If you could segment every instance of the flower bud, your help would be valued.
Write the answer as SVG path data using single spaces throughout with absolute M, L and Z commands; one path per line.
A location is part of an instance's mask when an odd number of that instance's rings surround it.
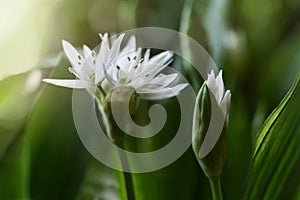
M 197 159 L 200 165 L 207 177 L 212 178 L 219 177 L 222 171 L 225 160 L 226 154 L 226 133 L 228 125 L 228 121 L 230 101 L 231 95 L 228 89 L 224 95 L 224 84 L 222 78 L 222 71 L 220 71 L 219 75 L 215 78 L 213 71 L 208 75 L 208 79 L 204 83 L 200 89 L 197 96 L 196 101 L 194 112 L 193 125 L 193 141 L 192 146 Z M 208 136 L 208 130 L 210 125 L 212 114 L 212 105 L 217 107 L 217 113 L 221 119 L 222 125 L 221 123 L 222 130 L 218 133 L 209 139 L 216 140 L 214 141 L 209 140 L 214 145 L 210 151 L 203 157 L 201 153 L 202 149 L 204 145 L 204 141 L 206 142 L 208 141 L 204 139 Z M 219 122 L 218 120 L 213 122 Z

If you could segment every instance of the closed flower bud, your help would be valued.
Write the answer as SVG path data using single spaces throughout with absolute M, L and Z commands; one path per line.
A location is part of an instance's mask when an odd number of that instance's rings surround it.
M 225 160 L 226 154 L 226 133 L 228 125 L 229 115 L 229 111 L 231 94 L 229 90 L 224 93 L 224 85 L 222 77 L 222 70 L 216 78 L 213 71 L 208 75 L 208 78 L 201 87 L 197 96 L 194 112 L 193 125 L 193 142 L 192 146 L 197 159 L 200 165 L 207 177 L 212 178 L 219 177 L 222 171 Z M 214 145 L 210 151 L 206 155 L 202 156 L 202 150 L 205 140 L 208 135 L 208 130 L 211 122 L 212 110 L 212 105 L 217 107 L 218 114 L 221 119 L 222 124 L 221 125 L 222 129 L 212 137 L 211 136 L 209 141 Z M 220 122 L 217 119 L 216 122 Z

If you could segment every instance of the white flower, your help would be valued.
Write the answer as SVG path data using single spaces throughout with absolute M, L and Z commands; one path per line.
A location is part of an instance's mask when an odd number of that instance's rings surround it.
M 80 54 L 69 42 L 65 41 L 62 42 L 64 51 L 70 62 L 72 66 L 68 70 L 75 75 L 77 79 L 70 79 L 72 80 L 64 79 L 45 79 L 42 81 L 56 85 L 70 88 L 81 89 L 85 89 L 91 93 L 93 93 L 98 85 L 100 85 L 104 78 L 103 66 L 109 65 L 110 62 L 114 61 L 115 58 L 120 56 L 120 46 L 124 36 L 124 33 L 117 38 L 111 41 L 111 47 L 108 39 L 108 35 L 107 33 L 103 35 L 100 34 L 102 41 L 98 55 L 97 53 L 85 45 L 83 47 L 83 54 Z M 135 49 L 135 43 L 134 39 L 130 39 L 128 43 L 127 48 L 123 50 L 128 51 L 132 49 L 132 45 Z M 124 51 L 121 52 L 124 53 Z
M 160 72 L 166 68 L 171 61 L 173 54 L 168 51 L 163 52 L 151 58 L 150 57 L 150 50 L 148 48 L 142 59 L 142 55 L 141 49 L 137 50 L 128 54 L 129 55 L 124 55 L 119 59 L 115 63 L 105 70 L 105 76 L 107 80 L 103 82 L 103 86 L 106 91 L 110 91 L 118 87 L 130 87 L 134 89 L 136 93 L 140 95 L 141 98 L 150 100 L 154 100 L 172 97 L 178 95 L 181 90 L 185 88 L 189 84 L 179 84 L 173 87 L 169 86 L 177 77 L 177 73 L 167 75 Z
M 209 75 L 208 73 L 208 78 L 205 82 L 207 86 L 213 94 L 223 113 L 226 118 L 228 118 L 230 105 L 231 97 L 231 95 L 230 90 L 227 90 L 224 95 L 224 84 L 222 76 L 222 69 L 217 76 L 216 78 L 213 69 Z
M 85 45 L 83 47 L 83 54 L 81 54 L 69 43 L 63 40 L 63 48 L 72 66 L 68 70 L 75 75 L 77 79 L 45 79 L 42 81 L 52 84 L 65 87 L 79 89 L 85 89 L 93 96 L 97 87 L 102 87 L 107 94 L 116 88 L 124 86 L 133 88 L 140 96 L 142 98 L 152 100 L 166 98 L 178 95 L 181 90 L 185 88 L 188 84 L 180 84 L 173 86 L 169 86 L 176 78 L 178 74 L 162 74 L 161 71 L 167 67 L 170 62 L 173 55 L 170 51 L 166 51 L 150 58 L 150 50 L 148 49 L 142 59 L 142 50 L 136 48 L 136 40 L 134 36 L 130 38 L 124 48 L 121 48 L 121 44 L 125 34 L 108 39 L 108 33 L 100 36 L 102 40 L 98 54 Z

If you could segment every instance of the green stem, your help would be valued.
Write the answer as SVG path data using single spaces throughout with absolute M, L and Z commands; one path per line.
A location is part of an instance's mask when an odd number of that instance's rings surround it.
M 220 182 L 220 178 L 209 178 L 210 185 L 212 193 L 213 200 L 223 200 L 221 188 Z
M 102 119 L 106 129 L 106 132 L 110 138 L 113 143 L 121 148 L 122 149 L 118 151 L 119 156 L 122 166 L 125 183 L 126 189 L 127 200 L 135 200 L 135 196 L 133 182 L 132 178 L 131 173 L 126 172 L 125 173 L 125 169 L 127 169 L 126 171 L 130 171 L 130 167 L 129 163 L 128 158 L 125 151 L 121 150 L 124 149 L 124 137 L 116 132 L 113 128 L 115 125 L 110 117 L 111 117 L 112 113 L 107 114 L 107 112 L 104 107 L 103 104 L 104 99 L 102 95 L 101 90 L 96 98 L 99 110 L 102 116 Z
M 134 189 L 133 181 L 131 173 L 130 173 L 123 171 L 124 178 L 126 187 L 127 200 L 135 200 L 135 196 Z M 130 168 L 128 159 L 126 153 L 124 151 L 120 150 L 119 152 L 119 156 L 121 161 L 122 167 L 124 169 L 128 169 Z M 124 147 L 123 142 L 120 145 L 119 143 L 119 147 L 122 148 Z

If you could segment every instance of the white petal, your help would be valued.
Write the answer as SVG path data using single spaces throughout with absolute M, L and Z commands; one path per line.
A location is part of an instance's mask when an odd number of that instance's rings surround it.
M 49 83 L 55 85 L 69 88 L 82 89 L 92 88 L 95 87 L 94 85 L 89 82 L 83 80 L 79 80 L 57 79 L 43 79 L 43 82 Z
M 214 84 L 215 79 L 215 75 L 213 70 L 212 69 L 210 74 L 208 74 L 207 82 L 206 80 L 208 87 L 210 85 L 214 85 L 215 83 Z
M 124 54 L 118 58 L 117 57 L 116 65 L 118 65 L 121 69 L 127 73 L 130 73 L 131 70 L 135 70 L 134 68 L 138 65 L 139 65 L 141 57 L 141 53 L 142 49 L 140 48 L 139 47 L 137 51 L 130 52 L 126 54 Z
M 83 45 L 83 54 L 86 59 L 91 53 L 91 50 L 87 45 Z
M 160 88 L 163 88 L 161 84 L 155 83 L 150 83 L 152 84 L 148 83 L 146 84 L 140 84 L 143 85 L 139 88 L 142 88 L 146 90 L 152 90 Z
M 93 51 L 91 51 L 89 55 L 86 58 L 82 64 L 82 66 L 80 68 L 83 74 L 84 72 L 85 74 L 86 75 L 88 79 L 95 74 L 96 62 L 95 57 L 96 53 Z
M 103 62 L 101 63 L 106 64 L 108 55 L 109 53 L 109 46 L 108 35 L 106 34 L 105 33 L 103 37 L 101 34 L 102 41 L 100 47 L 99 53 L 97 57 L 97 63 Z
M 126 45 L 123 49 L 121 54 L 124 55 L 129 54 L 127 53 L 134 52 L 136 49 L 136 40 L 135 36 L 131 36 L 128 41 Z
M 117 59 L 118 57 L 119 52 L 120 54 L 120 47 L 123 39 L 125 35 L 124 33 L 122 34 L 114 41 L 112 45 L 109 53 L 108 62 L 112 62 L 112 61 Z
M 220 71 L 216 78 L 216 82 L 218 89 L 218 93 L 219 97 L 218 102 L 221 102 L 221 100 L 224 94 L 224 84 L 222 76 L 222 70 L 220 70 Z
M 221 108 L 224 115 L 225 115 L 226 117 L 229 112 L 231 100 L 231 94 L 229 90 L 228 89 L 225 93 L 225 94 L 220 105 Z
M 218 88 L 215 77 L 213 70 L 212 71 L 209 75 L 208 73 L 208 78 L 205 82 L 210 91 L 212 92 L 215 98 L 219 105 L 220 103 L 219 99 L 220 99 L 219 95 Z
M 173 56 L 173 53 L 169 51 L 165 51 L 153 57 L 149 60 L 149 63 L 158 64 L 162 65 L 169 61 Z
M 102 65 L 104 64 L 100 63 L 96 65 L 95 70 L 95 84 L 97 85 L 103 80 L 105 76 L 104 75 L 103 67 Z
M 160 66 L 156 64 L 151 64 L 143 65 L 142 63 L 142 65 L 138 67 L 130 77 L 130 81 L 131 79 L 132 81 L 131 85 L 136 88 L 142 87 L 143 85 L 147 83 L 151 80 L 152 80 L 155 75 L 161 71 L 159 68 Z M 158 69 L 160 70 L 157 70 Z
M 144 55 L 144 62 L 148 63 L 149 62 L 150 54 L 150 49 L 147 49 Z
M 110 67 L 107 69 L 106 70 L 104 66 L 103 65 L 103 70 L 105 77 L 107 80 L 108 81 L 113 85 L 115 86 L 118 85 L 117 72 L 117 70 L 112 67 Z
M 141 63 L 141 65 L 135 71 L 134 76 L 135 77 L 131 79 L 139 78 L 145 76 L 149 77 L 145 80 L 146 82 L 152 79 L 163 70 L 168 66 L 165 62 L 165 61 L 169 61 L 170 62 L 169 58 L 172 58 L 167 55 L 171 55 L 173 53 L 168 52 L 164 52 L 160 54 L 156 56 L 158 56 L 162 54 L 164 54 L 164 56 L 157 57 L 156 61 L 152 62 L 153 61 L 145 62 L 145 61 Z M 167 56 L 167 59 L 163 57 L 166 56 Z M 151 59 L 152 61 L 152 58 Z M 158 63 L 159 62 L 161 63 Z
M 148 88 L 146 87 L 153 88 L 165 87 L 167 86 L 175 80 L 178 74 L 176 73 L 172 74 L 170 74 L 168 75 L 162 74 L 156 77 L 143 86 L 143 87 Z
M 120 78 L 119 80 L 120 76 L 120 72 L 117 67 L 118 66 L 112 65 L 108 68 L 107 67 L 107 72 L 110 76 L 110 77 L 114 78 L 112 79 L 116 81 L 114 82 L 119 82 Z
M 164 69 L 168 66 L 164 65 L 160 65 L 155 63 L 147 63 L 149 64 L 142 63 L 141 66 L 139 66 L 135 72 L 134 77 L 133 76 L 132 80 L 141 79 L 143 80 L 144 84 L 150 81 L 151 80 Z M 136 86 L 139 87 L 141 86 Z
M 178 95 L 182 89 L 183 89 L 189 84 L 180 84 L 170 88 L 164 88 L 151 90 L 147 90 L 141 89 L 137 90 L 137 93 L 140 94 L 141 98 L 149 100 L 157 100 L 161 99 L 168 98 Z
M 63 39 L 62 43 L 64 51 L 69 60 L 74 68 L 76 68 L 78 66 L 78 62 L 82 62 L 82 55 L 80 55 L 76 49 L 68 42 L 64 40 Z
M 135 51 L 136 49 L 136 40 L 135 36 L 131 36 L 126 46 L 129 50 L 130 51 Z

